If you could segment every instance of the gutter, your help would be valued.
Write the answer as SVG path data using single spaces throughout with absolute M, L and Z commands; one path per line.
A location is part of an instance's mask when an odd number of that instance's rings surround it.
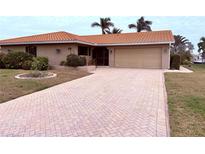
M 117 44 L 108 43 L 100 44 L 87 42 L 79 41 L 50 41 L 46 42 L 42 41 L 44 42 L 31 42 L 19 43 L 21 42 L 17 43 L 19 42 L 13 43 L 0 43 L 0 46 L 16 45 L 22 45 L 37 44 L 53 44 L 64 43 L 62 44 L 67 43 L 75 43 L 87 45 L 94 46 L 122 46 L 137 45 L 151 45 L 155 44 L 153 45 L 157 44 L 155 45 L 160 44 L 167 44 L 171 45 L 170 44 L 175 42 L 157 42 L 141 43 L 115 43 Z

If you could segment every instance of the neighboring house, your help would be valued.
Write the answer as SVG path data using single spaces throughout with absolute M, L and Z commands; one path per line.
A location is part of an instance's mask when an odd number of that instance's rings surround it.
M 192 56 L 194 57 L 193 60 L 194 63 L 199 63 L 197 64 L 205 63 L 205 54 L 200 53 L 200 54 Z M 203 57 L 204 57 L 204 58 L 203 59 Z
M 170 47 L 171 43 L 174 43 L 174 39 L 173 35 L 171 31 L 154 31 L 150 32 L 130 33 L 115 34 L 97 35 L 80 36 L 65 32 L 58 32 L 36 35 L 29 36 L 10 39 L 0 41 L 1 51 L 6 52 L 21 51 L 30 53 L 36 56 L 43 56 L 48 57 L 50 65 L 59 65 L 61 61 L 66 60 L 66 56 L 72 53 L 73 54 L 89 56 L 93 60 L 94 60 L 97 66 L 125 67 L 132 68 L 159 68 L 168 69 L 170 64 Z

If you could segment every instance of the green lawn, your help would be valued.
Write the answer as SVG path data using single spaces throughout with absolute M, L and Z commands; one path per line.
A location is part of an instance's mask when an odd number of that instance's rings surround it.
M 27 80 L 15 79 L 14 76 L 18 74 L 29 72 L 30 71 L 20 70 L 15 70 L 9 69 L 11 70 L 5 69 L 0 69 L 0 103 L 16 98 L 20 96 L 35 92 L 61 83 L 82 77 L 88 75 L 89 75 L 89 73 L 82 71 L 77 70 L 73 68 L 68 68 L 65 70 L 53 70 L 49 71 L 52 72 L 57 73 L 57 77 L 48 79 L 34 80 Z
M 190 74 L 182 73 L 167 73 L 165 74 L 167 93 L 168 91 L 168 97 L 169 111 L 171 131 L 171 136 L 205 136 L 205 65 L 196 64 L 191 67 L 191 69 L 195 72 L 193 73 L 188 73 Z

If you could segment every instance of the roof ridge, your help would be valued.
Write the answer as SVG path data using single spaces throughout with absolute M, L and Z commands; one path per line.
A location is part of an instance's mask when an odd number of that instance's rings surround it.
M 13 37 L 8 39 L 4 39 L 0 40 L 1 41 L 11 40 L 14 39 L 18 39 L 30 37 L 36 37 L 46 35 L 50 35 L 54 34 L 63 33 L 68 35 L 72 35 L 76 37 L 77 36 L 78 37 L 80 36 L 72 33 L 69 33 L 65 31 L 57 31 L 55 32 L 51 32 L 38 34 L 34 34 L 27 36 Z M 69 37 L 68 39 L 70 39 Z
M 157 30 L 159 31 L 154 31 L 140 32 L 128 32 L 124 33 L 112 34 L 100 34 L 86 35 L 77 35 L 80 37 L 95 36 L 99 36 L 110 35 L 116 35 L 129 34 L 140 34 L 138 33 L 142 34 L 146 33 L 145 34 L 149 33 L 162 32 L 171 32 L 171 30 Z

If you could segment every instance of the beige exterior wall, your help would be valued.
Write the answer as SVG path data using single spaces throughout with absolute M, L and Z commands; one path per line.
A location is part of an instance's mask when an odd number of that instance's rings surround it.
M 49 59 L 49 64 L 54 66 L 55 65 L 60 65 L 60 62 L 64 60 L 66 60 L 67 55 L 72 54 L 70 53 L 74 54 L 78 54 L 78 49 L 77 45 L 63 44 L 59 44 L 61 45 L 41 45 L 37 46 L 37 56 L 41 56 L 46 57 Z M 58 52 L 55 50 L 60 49 L 60 52 Z
M 169 45 L 151 45 L 153 46 L 149 45 L 151 46 L 131 46 L 127 47 L 129 46 L 113 47 L 108 47 L 109 51 L 109 66 L 116 67 L 115 61 L 116 57 L 115 58 L 116 54 L 116 51 L 119 49 L 124 50 L 126 53 L 126 50 L 133 50 L 133 49 L 137 51 L 138 49 L 141 50 L 145 50 L 143 51 L 149 50 L 150 52 L 153 48 L 153 52 L 156 48 L 157 49 L 161 50 L 161 59 L 159 60 L 161 64 L 161 68 L 165 69 L 169 69 L 170 65 L 170 56 Z M 149 56 L 148 56 L 145 61 L 148 62 L 149 62 L 149 57 L 151 62 L 152 59 L 151 58 L 153 57 Z M 129 59 L 128 58 L 126 59 L 129 64 Z
M 170 67 L 170 47 L 168 46 L 166 46 L 162 48 L 162 68 L 165 69 L 169 69 Z
M 78 46 L 74 44 L 50 44 L 48 45 L 36 45 L 37 49 L 37 56 L 43 56 L 48 58 L 49 60 L 49 64 L 52 65 L 59 65 L 61 61 L 66 60 L 66 56 L 69 54 L 73 53 L 74 54 L 78 54 Z M 3 46 L 1 47 L 1 51 L 5 53 L 12 52 L 25 52 L 26 45 L 23 46 Z M 60 49 L 60 52 L 57 52 L 56 49 Z
M 115 48 L 113 47 L 109 47 L 107 48 L 109 51 L 109 66 L 114 67 L 115 66 L 114 63 L 114 53 L 115 55 L 114 51 L 115 53 Z
M 1 46 L 1 52 L 5 53 L 12 52 L 25 52 L 25 46 Z

